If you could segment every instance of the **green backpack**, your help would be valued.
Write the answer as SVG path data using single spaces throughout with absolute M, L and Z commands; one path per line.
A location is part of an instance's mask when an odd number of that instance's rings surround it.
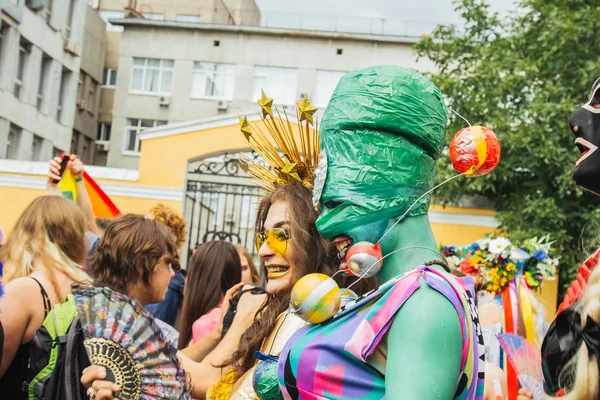
M 64 303 L 56 304 L 48 314 L 44 321 L 42 326 L 35 334 L 29 350 L 29 364 L 27 380 L 25 384 L 29 400 L 71 400 L 86 399 L 85 391 L 79 381 L 81 372 L 89 363 L 83 342 L 84 338 L 82 330 L 78 321 L 76 305 L 73 296 L 69 295 Z

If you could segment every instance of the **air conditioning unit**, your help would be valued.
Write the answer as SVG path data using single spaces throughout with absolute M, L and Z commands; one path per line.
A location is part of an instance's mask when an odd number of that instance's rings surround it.
M 35 11 L 39 11 L 47 7 L 48 5 L 48 0 L 26 0 L 26 6 L 32 10 Z
M 169 96 L 160 96 L 159 101 L 159 105 L 162 107 L 167 107 L 169 106 L 171 101 L 171 97 Z
M 225 214 L 225 222 L 230 224 L 234 223 L 234 214 L 233 212 L 229 212 Z
M 77 56 L 80 55 L 81 51 L 80 46 L 79 44 L 74 42 L 70 39 L 64 39 L 63 46 L 64 51 L 65 51 L 72 54 Z
M 78 101 L 78 107 L 80 111 L 81 111 L 85 110 L 86 106 L 87 105 L 85 101 Z
M 224 111 L 228 109 L 229 106 L 228 101 L 224 100 L 218 100 L 217 103 L 217 109 L 220 110 Z
M 110 147 L 110 142 L 108 141 L 98 141 L 97 140 L 96 145 L 99 151 L 101 151 L 108 152 Z

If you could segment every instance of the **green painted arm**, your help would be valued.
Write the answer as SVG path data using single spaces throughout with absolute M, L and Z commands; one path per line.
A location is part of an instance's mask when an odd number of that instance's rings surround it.
M 453 400 L 458 380 L 461 359 L 462 339 L 458 315 L 449 300 L 422 282 L 421 288 L 417 290 L 398 312 L 387 336 L 387 360 L 385 384 L 386 388 L 386 399 L 419 400 Z

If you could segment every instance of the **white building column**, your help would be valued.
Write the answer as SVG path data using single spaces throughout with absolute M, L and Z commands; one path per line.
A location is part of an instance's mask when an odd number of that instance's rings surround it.
M 8 137 L 10 126 L 10 122 L 4 118 L 0 118 L 0 158 L 4 158 L 6 150 Z
M 0 70 L 0 88 L 10 92 L 12 92 L 14 87 L 14 80 L 16 76 L 19 57 L 19 47 L 20 33 L 11 25 L 2 41 L 2 56 Z
M 16 157 L 16 159 L 30 161 L 32 158 L 33 133 L 23 129 L 22 128 L 20 136 L 18 140 L 18 147 Z
M 52 141 L 48 140 L 49 139 L 44 139 L 42 142 L 42 146 L 40 150 L 40 158 L 42 161 L 49 160 L 52 158 L 53 154 L 53 149 L 54 147 Z
M 37 95 L 39 84 L 41 64 L 42 52 L 37 46 L 31 46 L 31 51 L 28 58 L 23 75 L 23 85 L 21 91 L 21 101 L 27 104 L 32 104 L 35 108 L 37 104 Z

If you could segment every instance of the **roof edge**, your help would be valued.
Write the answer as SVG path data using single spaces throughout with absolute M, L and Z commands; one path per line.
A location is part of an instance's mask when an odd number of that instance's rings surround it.
M 277 36 L 293 36 L 307 38 L 367 41 L 383 43 L 393 43 L 416 44 L 420 39 L 420 37 L 408 36 L 400 36 L 369 34 L 336 32 L 330 31 L 317 31 L 296 29 L 261 27 L 263 26 L 236 25 L 197 23 L 190 23 L 175 21 L 158 21 L 135 18 L 127 18 L 123 19 L 110 19 L 109 22 L 114 25 L 136 27 L 170 28 L 209 31 L 215 31 L 239 33 L 259 34 Z

